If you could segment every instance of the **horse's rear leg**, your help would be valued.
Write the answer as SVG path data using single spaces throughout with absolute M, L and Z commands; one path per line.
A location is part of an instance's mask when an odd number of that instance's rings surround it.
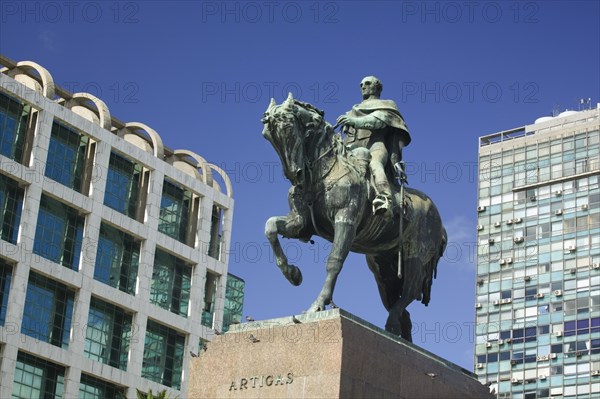
M 288 281 L 295 286 L 302 284 L 302 274 L 299 268 L 293 265 L 288 264 L 288 260 L 279 242 L 278 234 L 290 238 L 299 238 L 301 230 L 305 227 L 301 217 L 297 215 L 293 216 L 289 215 L 287 216 L 272 217 L 267 220 L 265 227 L 265 234 L 270 243 L 274 253 L 277 264 L 280 269 Z
M 408 260 L 404 262 L 403 270 L 404 274 L 403 280 L 402 295 L 396 302 L 389 311 L 389 315 L 386 324 L 386 330 L 400 336 L 406 340 L 412 343 L 412 324 L 409 313 L 406 309 L 410 303 L 420 297 L 422 285 L 421 286 L 422 277 L 419 271 L 420 262 Z

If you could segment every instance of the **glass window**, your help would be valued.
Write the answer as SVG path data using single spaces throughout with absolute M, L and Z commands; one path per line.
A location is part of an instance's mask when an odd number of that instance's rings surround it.
M 223 218 L 223 209 L 216 205 L 213 205 L 211 222 L 210 239 L 208 255 L 216 259 L 221 260 L 222 235 L 223 236 L 222 232 L 223 224 L 222 226 Z
M 4 325 L 8 303 L 8 298 L 10 290 L 12 271 L 12 266 L 0 258 L 0 326 Z
M 231 274 L 228 273 L 226 285 L 225 300 L 222 331 L 228 331 L 230 324 L 241 322 L 241 319 L 243 308 L 244 293 L 245 281 Z
M 122 156 L 115 153 L 111 153 L 110 158 L 105 193 L 104 204 L 115 210 L 135 219 L 137 214 L 138 202 L 140 191 L 140 184 L 142 180 L 142 167 L 134 162 Z
M 35 237 L 33 252 L 43 257 L 60 264 L 73 270 L 78 270 L 83 235 L 84 217 L 76 210 L 43 194 L 41 198 Z
M 159 231 L 183 243 L 188 243 L 187 236 L 188 227 L 190 227 L 190 232 L 194 232 L 195 228 L 189 226 L 192 195 L 190 191 L 188 191 L 169 181 L 165 180 L 163 185 L 163 189 L 161 202 L 159 226 Z
M 1 154 L 15 161 L 22 163 L 25 143 L 28 127 L 29 116 L 31 113 L 31 106 L 22 104 L 18 101 L 0 93 L 0 154 Z
M 82 373 L 81 375 L 78 399 L 96 399 L 119 398 L 125 398 L 126 390 L 113 384 Z
M 113 305 L 92 297 L 90 307 L 87 325 L 84 353 L 89 358 L 123 370 L 127 370 L 128 353 L 132 327 L 132 316 L 121 309 Z
M 25 334 L 39 340 L 64 348 L 68 347 L 74 299 L 74 291 L 66 286 L 60 283 L 45 277 L 34 272 L 30 272 L 29 282 L 27 286 L 27 291 L 21 327 L 21 333 Z
M 154 263 L 150 296 L 150 302 L 181 316 L 187 317 L 188 313 L 190 293 L 192 265 L 187 263 L 182 260 L 157 248 Z
M 24 191 L 15 180 L 13 180 L 6 176 L 0 174 L 0 239 L 15 244 L 17 240 L 23 201 Z
M 13 384 L 12 399 L 59 399 L 63 398 L 65 368 L 63 367 L 31 355 L 19 352 L 17 359 Z
M 94 279 L 102 282 L 129 294 L 135 295 L 136 282 L 139 262 L 140 241 L 128 234 L 106 224 L 102 222 L 100 230 L 94 274 Z
M 182 374 L 182 366 L 184 350 L 185 337 L 174 330 L 148 319 L 145 341 L 142 369 L 142 377 L 147 378 L 151 380 L 173 388 L 179 389 L 181 384 Z
M 85 192 L 84 187 L 84 181 L 86 158 L 88 150 L 89 139 L 85 136 L 78 133 L 55 121 L 52 127 L 45 173 L 46 176 L 62 184 L 79 192 Z M 90 158 L 90 165 L 92 160 Z
M 208 271 L 207 270 L 204 292 L 204 296 L 203 303 L 204 301 L 201 323 L 203 325 L 210 328 L 213 328 L 214 317 L 215 307 L 215 302 L 218 280 L 218 276 Z

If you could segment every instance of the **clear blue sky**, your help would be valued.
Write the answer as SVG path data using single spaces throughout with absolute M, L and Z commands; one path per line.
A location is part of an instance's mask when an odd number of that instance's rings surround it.
M 260 119 L 272 95 L 280 103 L 291 90 L 296 97 L 324 109 L 330 123 L 360 100 L 358 84 L 364 75 L 377 75 L 384 84 L 383 98 L 395 99 L 407 122 L 414 141 L 405 151 L 410 186 L 426 191 L 438 205 L 450 237 L 447 252 L 439 267 L 428 309 L 416 302 L 409 307 L 413 318 L 415 343 L 472 371 L 475 280 L 476 171 L 478 136 L 525 125 L 556 110 L 577 109 L 579 98 L 591 98 L 593 105 L 600 101 L 600 13 L 598 1 L 499 1 L 479 2 L 363 1 L 149 2 L 39 2 L 3 1 L 0 5 L 0 52 L 12 59 L 36 61 L 52 73 L 56 83 L 74 92 L 86 90 L 102 98 L 117 119 L 144 122 L 159 132 L 168 147 L 191 149 L 229 172 L 234 186 L 235 206 L 230 271 L 246 280 L 245 313 L 262 320 L 301 312 L 313 302 L 323 281 L 328 244 L 320 239 L 313 246 L 289 240 L 282 242 L 292 260 L 304 272 L 304 284 L 293 288 L 277 269 L 263 233 L 267 217 L 286 214 L 288 182 L 283 178 L 276 153 L 262 137 Z M 363 256 L 351 255 L 342 272 L 333 298 L 340 307 L 381 327 L 387 316 Z

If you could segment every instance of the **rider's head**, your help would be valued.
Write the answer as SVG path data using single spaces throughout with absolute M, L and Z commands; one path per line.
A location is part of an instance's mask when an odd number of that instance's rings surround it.
M 380 80 L 374 76 L 368 76 L 362 79 L 360 84 L 361 92 L 363 99 L 372 98 L 379 98 L 381 94 L 383 88 L 382 84 Z

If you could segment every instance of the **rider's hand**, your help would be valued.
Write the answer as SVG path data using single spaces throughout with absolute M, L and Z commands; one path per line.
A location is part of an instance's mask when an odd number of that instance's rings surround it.
M 340 116 L 336 119 L 336 124 L 340 125 L 349 126 L 355 127 L 357 122 L 357 118 L 349 116 L 345 114 Z

